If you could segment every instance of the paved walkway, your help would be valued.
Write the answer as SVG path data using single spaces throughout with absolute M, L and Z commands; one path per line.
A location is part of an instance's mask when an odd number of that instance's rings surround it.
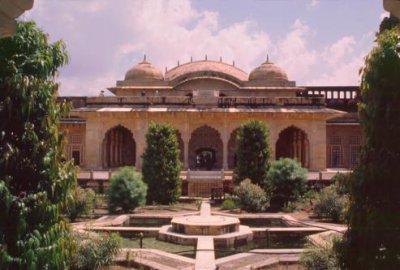
M 119 254 L 115 260 L 117 261 L 126 263 L 127 257 L 130 257 L 131 261 L 148 267 L 152 269 L 159 270 L 193 270 L 194 260 L 189 258 L 169 253 L 154 249 L 122 249 Z M 129 251 L 129 255 L 127 254 Z
M 196 255 L 195 270 L 214 270 L 216 267 L 215 261 L 214 246 L 214 238 L 211 236 L 199 236 L 197 242 L 197 250 Z
M 200 216 L 211 216 L 211 208 L 209 200 L 203 200 L 200 207 Z
M 215 259 L 214 246 L 214 236 L 199 236 L 197 240 L 197 250 L 196 255 L 195 270 L 212 270 L 216 269 Z M 209 200 L 203 200 L 200 209 L 200 216 L 205 217 L 211 217 L 211 208 Z

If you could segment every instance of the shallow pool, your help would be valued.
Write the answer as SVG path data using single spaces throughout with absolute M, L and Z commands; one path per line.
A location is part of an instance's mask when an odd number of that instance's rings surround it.
M 280 249 L 303 248 L 307 241 L 304 235 L 292 236 L 294 235 L 278 235 L 271 238 L 269 242 L 266 238 L 255 239 L 249 243 L 230 248 L 225 248 L 215 247 L 215 257 L 218 258 L 224 257 L 232 255 L 239 253 L 247 252 L 254 249 Z
M 271 228 L 276 227 L 303 227 L 297 224 L 293 224 L 286 220 L 282 218 L 239 218 L 240 220 L 241 225 L 246 225 L 250 227 L 259 228 L 267 227 Z
M 154 237 L 144 237 L 143 240 L 143 244 L 142 248 L 152 249 L 156 249 L 167 252 L 187 257 L 191 258 L 195 258 L 195 246 L 181 245 L 158 240 Z M 133 237 L 135 238 L 123 238 L 122 247 L 125 248 L 140 248 L 140 242 L 139 238 Z

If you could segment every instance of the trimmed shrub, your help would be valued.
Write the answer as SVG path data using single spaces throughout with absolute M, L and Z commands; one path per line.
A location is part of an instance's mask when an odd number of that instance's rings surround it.
M 74 222 L 76 218 L 82 215 L 89 215 L 94 208 L 96 204 L 96 196 L 94 191 L 91 188 L 85 189 L 78 187 L 77 186 L 69 196 L 67 200 L 66 211 L 67 215 L 71 222 Z
M 181 163 L 178 156 L 180 152 L 176 135 L 176 130 L 171 126 L 166 124 L 150 123 L 146 136 L 146 141 L 147 145 L 144 153 L 142 156 L 143 162 L 142 171 L 144 180 L 151 191 L 147 195 L 147 204 L 168 204 L 175 203 L 178 199 L 181 193 L 181 179 L 180 181 Z
M 230 198 L 226 198 L 223 202 L 221 206 L 221 209 L 226 210 L 231 210 L 237 208 L 236 204 L 234 200 L 235 199 L 228 197 Z
M 298 200 L 300 196 L 305 193 L 307 181 L 307 170 L 303 168 L 299 162 L 293 159 L 287 158 L 283 158 L 272 162 L 269 170 L 267 174 L 267 180 L 265 184 L 266 191 L 272 195 L 271 201 L 279 207 L 281 208 L 287 205 L 289 201 L 294 201 Z
M 112 265 L 114 256 L 116 256 L 120 249 L 122 241 L 120 236 L 114 233 L 110 234 L 105 233 L 101 234 L 97 234 L 90 232 L 88 233 L 75 233 L 73 236 L 75 247 L 75 252 L 72 256 L 71 267 L 72 270 L 86 270 L 99 269 L 104 266 Z
M 142 176 L 141 173 L 137 172 L 134 167 L 121 167 L 114 176 L 113 175 L 110 181 L 110 186 L 107 193 L 110 212 L 114 212 L 120 207 L 125 214 L 139 206 L 143 206 L 146 202 L 147 186 L 142 180 Z
M 263 121 L 253 120 L 241 125 L 238 131 L 236 152 L 237 162 L 235 170 L 235 183 L 238 184 L 246 178 L 251 179 L 252 182 L 261 186 L 264 184 L 269 166 L 270 152 L 269 142 L 268 144 L 269 131 Z
M 300 261 L 300 265 L 304 267 L 305 269 L 310 270 L 329 270 L 340 269 L 339 266 L 337 257 L 334 251 L 331 247 L 327 246 L 321 248 L 310 245 L 308 245 L 305 252 L 301 256 Z
M 314 212 L 318 217 L 323 218 L 331 219 L 335 222 L 342 221 L 343 223 L 344 219 L 346 210 L 349 202 L 348 196 L 338 194 L 335 186 L 330 186 L 323 189 L 317 194 L 316 199 L 314 206 Z
M 252 183 L 250 179 L 246 179 L 241 182 L 239 186 L 235 188 L 234 193 L 238 198 L 238 203 L 241 209 L 251 212 L 261 212 L 265 210 L 265 208 L 269 206 L 269 201 L 268 201 L 266 192 L 262 188 L 257 185 Z

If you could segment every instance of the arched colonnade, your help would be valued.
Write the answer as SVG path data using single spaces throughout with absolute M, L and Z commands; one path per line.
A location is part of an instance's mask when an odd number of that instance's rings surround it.
M 180 152 L 180 159 L 183 164 L 185 169 L 198 170 L 219 170 L 221 169 L 230 170 L 234 169 L 236 162 L 235 152 L 238 127 L 234 128 L 230 133 L 224 134 L 214 127 L 204 124 L 193 129 L 186 137 L 182 136 L 183 132 L 178 129 L 176 133 Z M 113 168 L 130 165 L 140 167 L 138 160 L 141 154 L 138 149 L 144 150 L 145 146 L 138 145 L 133 132 L 122 125 L 117 125 L 106 131 L 103 138 L 101 151 L 102 155 L 102 164 L 103 168 Z M 286 157 L 295 158 L 301 162 L 304 167 L 310 167 L 310 145 L 308 135 L 304 130 L 292 125 L 281 130 L 278 137 L 275 142 L 270 142 L 270 146 L 275 154 L 274 158 L 278 159 L 282 157 Z

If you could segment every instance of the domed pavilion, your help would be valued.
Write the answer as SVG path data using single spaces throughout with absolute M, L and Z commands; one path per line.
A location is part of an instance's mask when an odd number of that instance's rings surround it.
M 190 196 L 194 195 L 207 196 L 212 188 L 221 188 L 223 181 L 229 181 L 235 166 L 235 151 L 237 131 L 241 124 L 251 119 L 257 119 L 266 123 L 270 132 L 269 141 L 274 159 L 285 157 L 295 158 L 305 167 L 314 172 L 324 172 L 328 168 L 351 168 L 358 158 L 356 148 L 360 145 L 361 133 L 357 120 L 354 116 L 358 88 L 351 87 L 298 87 L 295 81 L 291 81 L 283 68 L 276 65 L 268 59 L 249 73 L 232 64 L 207 59 L 183 63 L 163 72 L 152 64 L 144 57 L 143 61 L 135 65 L 127 71 L 123 80 L 117 81 L 116 85 L 108 88 L 113 96 L 81 97 L 66 97 L 73 102 L 72 118 L 63 120 L 63 127 L 69 131 L 66 154 L 85 170 L 108 171 L 126 165 L 132 165 L 140 169 L 142 164 L 141 157 L 145 148 L 145 135 L 150 122 L 168 123 L 176 128 L 181 160 L 184 166 L 183 178 L 184 182 L 184 192 Z

